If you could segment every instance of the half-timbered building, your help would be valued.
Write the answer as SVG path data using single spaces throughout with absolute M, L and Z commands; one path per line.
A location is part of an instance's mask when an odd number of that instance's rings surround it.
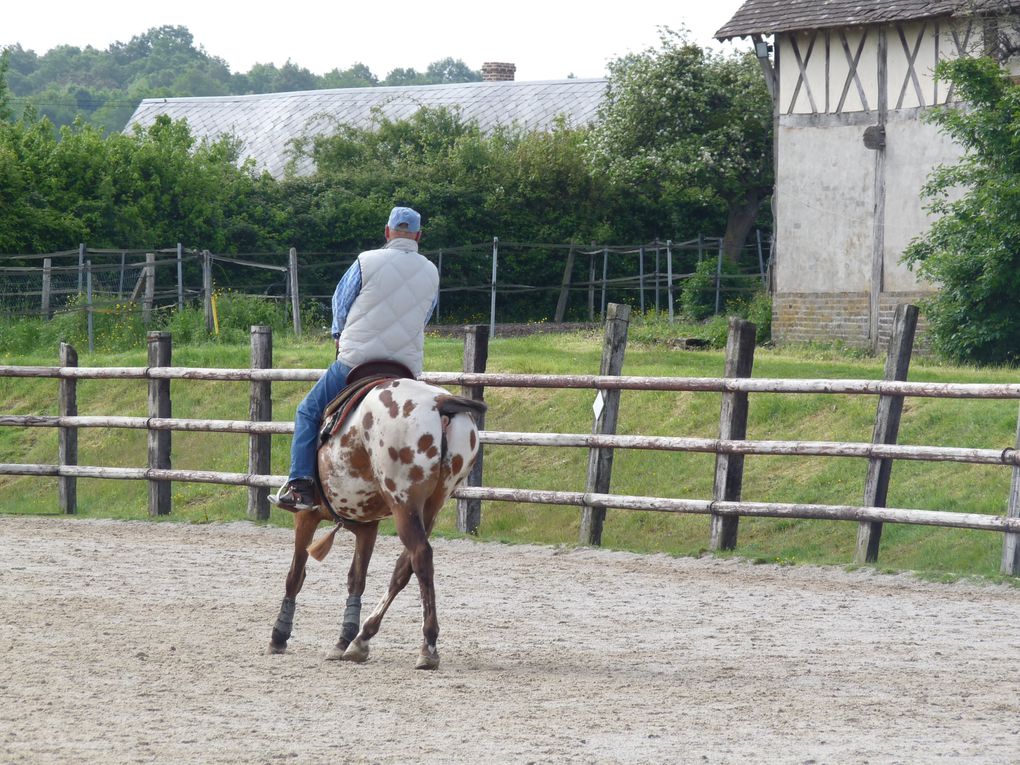
M 983 53 L 990 34 L 987 2 L 979 9 L 972 0 L 748 0 L 716 35 L 717 39 L 752 38 L 775 103 L 776 196 L 775 201 L 776 244 L 773 277 L 773 335 L 780 341 L 843 341 L 853 345 L 876 348 L 885 343 L 896 304 L 915 301 L 933 289 L 900 262 L 904 248 L 930 224 L 920 192 L 933 167 L 958 161 L 962 150 L 922 117 L 927 109 L 953 102 L 952 89 L 935 75 L 935 66 L 942 59 Z

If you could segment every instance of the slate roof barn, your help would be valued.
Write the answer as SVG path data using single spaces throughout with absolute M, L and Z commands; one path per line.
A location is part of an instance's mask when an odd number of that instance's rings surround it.
M 715 36 L 720 39 L 751 37 L 774 99 L 776 170 L 776 245 L 773 276 L 773 335 L 780 341 L 842 341 L 876 350 L 886 342 L 897 303 L 915 301 L 933 290 L 900 262 L 904 248 L 930 225 L 920 191 L 933 167 L 958 161 L 962 149 L 921 117 L 928 109 L 955 103 L 950 86 L 935 76 L 935 65 L 942 60 L 984 53 L 995 29 L 986 23 L 985 11 L 1002 12 L 1004 0 L 747 0 Z
M 464 120 L 476 120 L 483 131 L 514 124 L 530 130 L 548 130 L 561 114 L 573 126 L 586 125 L 594 119 L 605 92 L 606 79 L 571 79 L 529 82 L 506 81 L 420 86 L 350 88 L 240 96 L 143 99 L 127 125 L 150 126 L 161 113 L 176 119 L 186 118 L 195 137 L 214 138 L 231 133 L 242 141 L 242 155 L 254 157 L 257 167 L 266 169 L 275 177 L 283 177 L 289 159 L 288 146 L 295 137 L 333 132 L 338 122 L 368 128 L 375 108 L 389 119 L 407 118 L 423 107 L 446 107 L 456 109 Z M 296 174 L 307 175 L 313 171 L 310 159 L 304 158 L 295 167 Z

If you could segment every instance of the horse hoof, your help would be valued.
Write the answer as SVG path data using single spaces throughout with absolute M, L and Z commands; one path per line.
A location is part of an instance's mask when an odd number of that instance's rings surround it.
M 356 639 L 354 639 L 342 654 L 342 660 L 360 663 L 366 662 L 369 657 L 369 645 Z
M 270 643 L 266 652 L 267 655 L 272 655 L 285 654 L 287 646 L 286 643 L 282 644 L 278 644 L 271 642 Z
M 437 651 L 430 651 L 423 649 L 416 662 L 415 669 L 422 670 L 436 670 L 439 666 L 439 655 Z

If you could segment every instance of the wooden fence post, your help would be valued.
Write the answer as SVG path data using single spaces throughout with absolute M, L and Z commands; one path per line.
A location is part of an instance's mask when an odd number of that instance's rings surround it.
M 600 375 L 620 375 L 622 371 L 626 346 L 631 306 L 624 304 L 611 303 L 607 306 L 604 342 L 600 370 Z M 608 448 L 592 448 L 589 452 L 589 461 L 585 492 L 598 493 L 609 493 L 614 449 Z M 593 434 L 606 435 L 615 435 L 618 419 L 621 390 L 598 390 L 595 407 L 595 417 L 592 430 Z M 584 505 L 582 509 L 579 538 L 582 545 L 600 545 L 606 512 L 606 508 Z
M 757 325 L 732 316 L 729 322 L 729 327 L 724 374 L 726 378 L 750 377 L 752 372 Z M 744 454 L 717 454 L 716 459 L 713 498 L 720 501 L 741 501 Z M 720 416 L 719 438 L 725 440 L 742 440 L 747 436 L 748 394 L 744 392 L 722 393 Z M 711 517 L 710 550 L 730 550 L 736 548 L 739 516 L 723 516 L 713 513 Z
M 207 250 L 202 250 L 202 275 L 203 303 L 206 332 L 212 334 L 214 327 L 212 304 L 212 283 L 211 264 L 212 260 L 211 253 Z
M 273 365 L 272 352 L 272 329 L 268 326 L 255 325 L 251 327 L 251 368 L 256 369 L 271 369 Z M 248 472 L 253 475 L 269 475 L 271 467 L 271 434 L 249 434 L 249 455 Z M 272 421 L 271 381 L 251 381 L 250 397 L 249 420 L 254 421 Z M 269 488 L 249 486 L 247 516 L 255 520 L 267 520 L 270 515 L 268 500 Z
M 300 308 L 300 299 L 298 277 L 298 270 L 297 253 L 296 248 L 291 247 L 289 251 L 289 281 L 293 326 L 294 336 L 300 338 L 302 333 Z
M 484 373 L 486 369 L 489 337 L 489 325 L 473 325 L 466 327 L 465 337 L 463 371 L 467 373 Z M 457 530 L 464 533 L 477 534 L 481 518 L 481 499 L 457 499 Z M 483 447 L 479 445 L 479 451 L 474 465 L 464 485 L 476 487 L 483 485 Z M 475 400 L 484 400 L 484 386 L 462 386 L 462 395 Z M 476 423 L 479 430 L 484 429 L 486 415 L 482 414 Z
M 78 456 L 77 427 L 59 427 L 58 432 L 58 461 L 60 465 L 78 465 Z M 59 384 L 59 416 L 77 416 L 76 378 L 61 378 Z M 67 514 L 76 514 L 76 477 L 59 477 L 58 482 L 58 500 L 60 512 Z M 74 367 L 78 365 L 78 356 L 74 347 L 61 341 L 59 352 L 59 362 L 61 367 Z
M 561 287 L 554 316 L 554 322 L 559 323 L 564 321 L 567 306 L 569 298 L 569 294 L 575 258 L 575 247 L 571 243 L 567 256 L 561 283 Z
M 148 434 L 148 468 L 153 469 L 171 469 L 171 431 L 149 429 Z M 172 414 L 169 379 L 150 379 L 148 385 L 148 417 L 153 418 L 170 418 Z M 148 367 L 165 367 L 171 365 L 171 335 L 166 332 L 148 332 Z M 148 480 L 148 508 L 150 516 L 167 515 L 171 510 L 171 481 Z
M 1000 574 L 1010 576 L 1020 576 L 1020 533 L 1005 532 Z M 1020 518 L 1020 466 L 1013 465 L 1011 483 L 1006 516 L 1010 518 Z M 1020 452 L 1020 417 L 1018 417 L 1016 448 Z
M 154 302 L 155 286 L 155 253 L 146 253 L 146 264 L 144 268 L 145 279 L 144 286 L 144 293 L 142 313 L 143 324 L 148 325 L 151 320 L 151 316 Z
M 44 258 L 43 262 L 40 315 L 45 320 L 51 320 L 51 291 L 52 269 L 52 258 Z
M 884 380 L 906 381 L 908 374 L 918 315 L 918 307 L 901 303 L 896 310 L 884 371 Z M 904 396 L 884 396 L 879 396 L 872 440 L 873 444 L 896 444 Z M 871 458 L 868 463 L 863 502 L 865 506 L 885 507 L 886 503 L 893 459 Z M 860 564 L 877 562 L 882 529 L 882 522 L 862 521 L 858 527 L 855 562 Z

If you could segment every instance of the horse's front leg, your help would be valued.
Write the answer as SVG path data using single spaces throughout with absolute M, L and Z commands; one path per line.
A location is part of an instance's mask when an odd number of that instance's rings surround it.
M 313 537 L 315 530 L 322 519 L 316 511 L 305 511 L 294 514 L 295 543 L 292 563 L 286 579 L 285 593 L 277 619 L 272 631 L 268 652 L 272 654 L 284 653 L 292 633 L 293 621 L 296 605 L 296 597 L 302 586 L 305 578 L 308 555 L 307 548 Z
M 364 525 L 347 527 L 355 534 L 355 548 L 348 576 L 348 595 L 342 623 L 340 636 L 335 646 L 329 653 L 326 658 L 330 660 L 344 659 L 344 653 L 359 631 L 362 598 L 365 589 L 367 571 L 377 538 L 378 521 Z

